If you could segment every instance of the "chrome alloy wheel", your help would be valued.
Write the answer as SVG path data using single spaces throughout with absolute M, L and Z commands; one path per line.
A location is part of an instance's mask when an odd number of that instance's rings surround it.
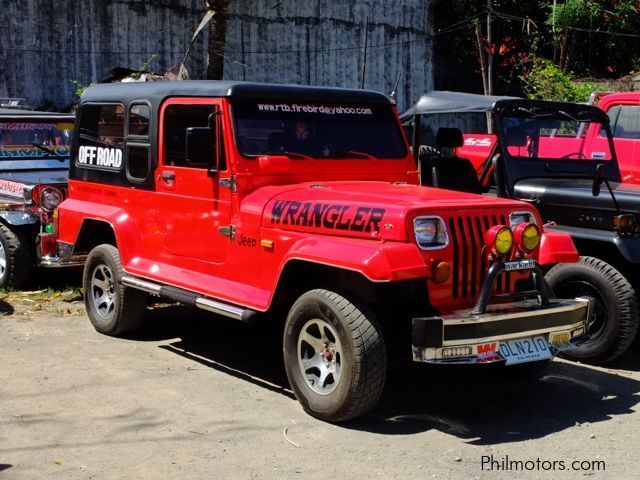
M 309 387 L 316 393 L 322 395 L 327 395 L 333 392 L 340 382 L 342 353 L 340 342 L 334 329 L 327 321 L 319 319 L 312 319 L 307 322 L 301 330 L 298 337 L 297 350 L 298 366 Z
M 115 281 L 113 274 L 110 268 L 104 264 L 100 264 L 93 271 L 91 279 L 91 295 L 96 313 L 103 319 L 109 319 L 112 315 L 115 309 L 116 304 Z

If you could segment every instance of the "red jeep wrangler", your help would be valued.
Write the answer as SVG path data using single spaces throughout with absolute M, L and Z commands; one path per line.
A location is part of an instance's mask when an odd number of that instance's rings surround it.
M 148 293 L 246 322 L 284 319 L 283 347 L 286 372 L 294 392 L 306 411 L 323 420 L 342 421 L 363 414 L 376 404 L 384 386 L 388 356 L 405 353 L 419 363 L 500 363 L 516 369 L 527 365 L 537 371 L 558 351 L 572 348 L 583 339 L 591 310 L 590 299 L 555 300 L 545 283 L 539 262 L 576 261 L 577 255 L 569 236 L 561 233 L 541 233 L 540 218 L 532 207 L 520 202 L 418 186 L 418 173 L 392 104 L 384 95 L 367 91 L 229 82 L 186 81 L 148 84 L 117 84 L 89 87 L 82 96 L 69 181 L 69 198 L 60 206 L 57 229 L 62 256 L 87 254 L 84 273 L 85 302 L 89 318 L 98 332 L 119 335 L 140 325 Z

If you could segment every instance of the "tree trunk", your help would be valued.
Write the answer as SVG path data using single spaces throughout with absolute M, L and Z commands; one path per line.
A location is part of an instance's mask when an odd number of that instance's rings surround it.
M 209 25 L 208 55 L 207 79 L 219 80 L 223 79 L 224 69 L 224 63 L 226 27 L 230 0 L 206 0 L 208 8 L 213 10 L 215 13 Z

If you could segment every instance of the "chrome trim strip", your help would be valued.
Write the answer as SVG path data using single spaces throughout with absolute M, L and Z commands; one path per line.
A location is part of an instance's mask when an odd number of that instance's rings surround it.
M 506 320 L 510 320 L 516 318 L 523 318 L 540 315 L 541 313 L 548 314 L 569 312 L 585 308 L 585 303 L 588 309 L 589 304 L 589 300 L 581 297 L 570 300 L 571 304 L 558 306 L 554 307 L 540 308 L 524 311 L 520 311 L 512 313 L 498 313 L 494 314 L 490 313 L 477 315 L 472 315 L 465 318 L 458 316 L 454 313 L 451 317 L 444 316 L 443 320 L 445 327 L 448 325 L 474 324 Z
M 233 318 L 238 320 L 242 320 L 243 314 L 245 310 L 239 308 L 202 297 L 198 297 L 195 302 L 196 307 L 218 314 Z
M 150 294 L 159 295 L 161 287 L 160 285 L 149 282 L 131 277 L 125 276 L 121 278 L 121 283 L 126 286 L 138 289 Z
M 78 267 L 84 265 L 86 260 L 86 255 L 80 255 L 67 258 L 62 258 L 58 256 L 45 256 L 41 257 L 38 263 L 40 267 L 53 268 Z
M 554 327 L 547 327 L 535 330 L 531 330 L 489 337 L 476 338 L 472 338 L 460 340 L 443 341 L 443 347 L 452 347 L 480 343 L 487 343 L 495 341 L 510 340 L 540 335 L 545 335 L 550 333 L 554 333 L 559 331 L 574 330 L 585 326 L 585 319 L 584 319 L 577 322 Z
M 201 309 L 214 313 L 229 317 L 238 320 L 243 320 L 243 314 L 251 311 L 223 303 L 204 297 L 198 297 L 195 301 L 195 306 Z M 121 277 L 121 283 L 129 287 L 138 289 L 150 294 L 160 296 L 162 285 L 128 276 Z

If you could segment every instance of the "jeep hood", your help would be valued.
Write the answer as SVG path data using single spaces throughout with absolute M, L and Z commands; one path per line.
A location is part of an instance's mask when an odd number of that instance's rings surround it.
M 406 226 L 407 217 L 414 215 L 441 215 L 453 210 L 495 208 L 504 210 L 517 208 L 522 209 L 521 202 L 454 191 L 407 184 L 365 181 L 361 182 L 324 182 L 265 187 L 250 195 L 250 198 L 257 194 L 265 199 L 262 226 L 320 233 L 403 241 L 407 238 Z
M 592 194 L 593 181 L 589 179 L 543 178 L 531 178 L 517 183 L 514 188 L 516 198 L 533 203 L 540 209 L 545 221 L 553 220 L 561 224 L 568 225 L 612 229 L 612 218 L 617 212 L 612 198 L 605 184 L 602 184 L 599 196 L 595 197 Z M 640 213 L 640 185 L 622 184 L 615 182 L 610 182 L 616 199 L 623 213 Z

